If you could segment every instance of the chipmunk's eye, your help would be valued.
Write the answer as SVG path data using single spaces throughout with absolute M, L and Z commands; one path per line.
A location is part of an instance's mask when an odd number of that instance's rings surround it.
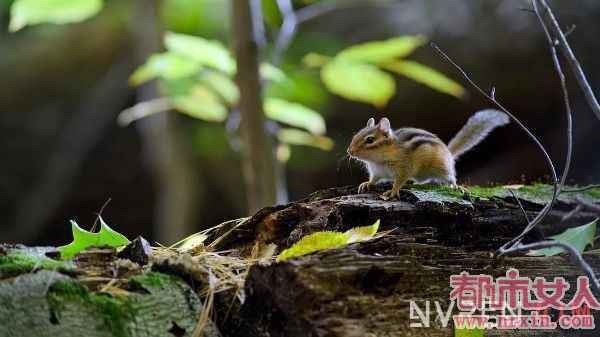
M 376 139 L 372 136 L 368 136 L 367 138 L 366 136 L 365 143 L 368 144 L 372 144 L 375 140 Z

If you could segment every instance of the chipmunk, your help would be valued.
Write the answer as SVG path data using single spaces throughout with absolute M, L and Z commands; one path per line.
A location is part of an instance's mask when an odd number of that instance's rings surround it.
M 386 180 L 393 180 L 393 186 L 391 190 L 384 192 L 383 197 L 387 199 L 399 196 L 400 189 L 410 180 L 419 183 L 427 183 L 448 184 L 453 187 L 457 187 L 456 182 L 455 162 L 458 157 L 478 144 L 495 128 L 509 123 L 508 116 L 501 111 L 490 109 L 486 109 L 475 113 L 452 140 L 447 145 L 435 135 L 425 130 L 414 128 L 401 128 L 395 131 L 391 128 L 390 121 L 384 117 L 376 124 L 374 118 L 369 119 L 365 128 L 361 129 L 353 138 L 347 150 L 348 155 L 365 163 L 369 174 L 369 180 L 360 184 L 358 192 L 363 193 L 379 181 Z

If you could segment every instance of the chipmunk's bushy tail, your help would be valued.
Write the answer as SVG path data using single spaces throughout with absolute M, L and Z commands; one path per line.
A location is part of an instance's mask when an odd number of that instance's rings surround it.
M 509 119 L 507 115 L 500 111 L 492 109 L 486 109 L 477 112 L 469 119 L 465 125 L 449 143 L 448 147 L 455 159 L 478 144 L 495 128 L 509 123 Z

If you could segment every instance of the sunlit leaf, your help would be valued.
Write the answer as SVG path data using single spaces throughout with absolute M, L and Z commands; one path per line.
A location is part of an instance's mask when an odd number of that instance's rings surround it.
M 217 69 L 229 75 L 233 75 L 236 70 L 236 65 L 234 60 L 227 49 L 219 41 L 209 40 L 196 36 L 167 32 L 164 39 L 164 43 L 168 51 L 170 51 L 191 59 L 203 65 Z
M 79 22 L 91 17 L 100 11 L 103 6 L 103 0 L 15 0 L 12 5 L 11 10 L 11 18 L 9 26 L 9 30 L 12 32 L 19 30 L 28 25 L 44 23 L 50 23 L 61 24 Z
M 240 94 L 238 88 L 231 78 L 224 74 L 217 72 L 209 72 L 204 74 L 201 81 L 221 96 L 222 99 L 230 105 L 235 105 L 239 100 Z
M 370 103 L 378 107 L 384 107 L 395 92 L 395 82 L 392 76 L 380 70 L 374 65 L 352 62 L 336 58 L 335 60 L 326 64 L 321 71 L 321 77 L 324 83 L 330 91 L 348 99 L 363 102 Z
M 286 76 L 284 72 L 280 69 L 273 65 L 269 63 L 262 63 L 259 68 L 260 74 L 262 78 L 267 80 L 276 82 L 281 81 L 286 79 Z
M 387 63 L 383 66 L 383 68 L 401 75 L 420 83 L 440 92 L 448 94 L 457 97 L 464 96 L 465 90 L 461 85 L 445 76 L 445 75 L 429 67 L 413 61 L 402 61 L 395 61 Z
M 358 242 L 367 240 L 373 237 L 377 233 L 380 224 L 380 220 L 377 220 L 374 224 L 370 226 L 356 227 L 349 230 L 344 233 L 349 235 L 348 239 L 348 243 Z
M 303 64 L 307 66 L 308 67 L 322 67 L 332 59 L 328 56 L 322 55 L 317 53 L 311 52 L 304 56 L 302 60 Z
M 289 248 L 281 252 L 277 258 L 277 262 L 282 262 L 294 257 L 304 256 L 305 255 L 322 250 L 336 248 L 347 245 L 348 235 L 340 232 L 326 231 L 312 233 L 306 236 Z
M 178 111 L 189 116 L 207 121 L 218 122 L 225 120 L 228 110 L 221 102 L 218 96 L 213 92 L 207 88 L 202 86 L 196 86 L 189 95 L 171 97 L 171 102 L 174 108 Z
M 378 63 L 404 57 L 410 54 L 417 48 L 423 45 L 427 40 L 422 36 L 404 36 L 382 41 L 369 42 L 352 46 L 340 52 L 337 57 L 352 61 L 374 63 Z
M 139 85 L 144 82 L 157 78 L 161 78 L 173 80 L 190 76 L 199 72 L 202 68 L 201 64 L 189 58 L 170 52 L 164 52 L 166 53 L 155 54 L 149 57 L 146 63 L 138 68 L 131 76 L 129 80 L 132 85 Z
M 277 258 L 277 262 L 282 262 L 292 258 L 305 255 L 322 250 L 337 248 L 352 243 L 364 241 L 372 238 L 377 232 L 380 223 L 378 219 L 373 225 L 369 226 L 353 228 L 345 232 L 327 231 L 315 232 L 304 237 L 289 248 L 281 252 Z
M 598 219 L 585 225 L 568 229 L 560 234 L 552 236 L 550 238 L 562 243 L 568 244 L 573 246 L 582 254 L 586 248 L 586 247 L 593 244 L 596 233 Z M 548 248 L 530 251 L 527 255 L 534 256 L 553 256 L 565 252 L 564 248 L 556 247 Z
M 306 129 L 307 130 L 314 134 L 320 135 L 325 133 L 326 129 L 325 122 L 322 116 L 315 111 L 305 106 L 295 103 L 289 102 L 285 100 L 277 98 L 266 98 L 264 104 L 265 113 L 268 118 L 293 126 Z
M 302 145 L 315 147 L 324 150 L 328 151 L 332 149 L 334 144 L 330 138 L 324 136 L 316 135 L 300 130 L 296 129 L 291 129 L 281 129 L 278 133 L 278 137 L 279 141 L 287 144 L 296 145 Z
M 78 253 L 90 247 L 99 247 L 103 246 L 116 247 L 127 245 L 130 241 L 123 235 L 113 230 L 104 222 L 102 218 L 99 218 L 100 222 L 100 231 L 95 233 L 84 230 L 74 221 L 71 221 L 73 240 L 70 244 L 63 246 L 57 248 L 61 255 L 61 259 L 69 259 L 73 257 Z

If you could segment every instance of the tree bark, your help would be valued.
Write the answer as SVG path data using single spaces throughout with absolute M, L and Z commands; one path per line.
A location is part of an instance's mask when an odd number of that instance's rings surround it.
M 249 211 L 252 213 L 262 207 L 272 205 L 276 202 L 276 186 L 275 163 L 271 139 L 265 129 L 265 119 L 262 106 L 262 97 L 258 66 L 258 57 L 257 46 L 253 36 L 253 24 L 249 1 L 232 0 L 232 7 L 233 37 L 235 54 L 237 62 L 237 70 L 236 81 L 240 90 L 240 101 L 239 105 L 241 117 L 241 123 L 240 127 L 243 141 L 243 168 L 246 185 L 246 192 Z

